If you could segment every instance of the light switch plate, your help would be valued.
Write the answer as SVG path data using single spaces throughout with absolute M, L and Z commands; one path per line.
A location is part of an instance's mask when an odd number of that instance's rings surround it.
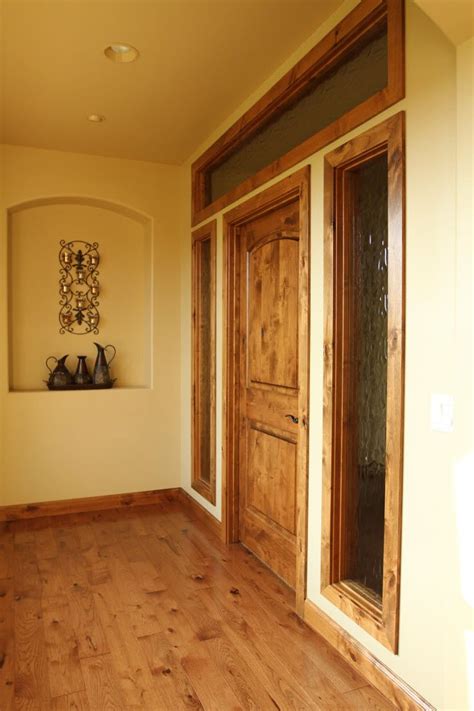
M 431 427 L 433 431 L 448 432 L 452 432 L 454 427 L 454 401 L 452 396 L 447 394 L 432 394 L 431 399 Z

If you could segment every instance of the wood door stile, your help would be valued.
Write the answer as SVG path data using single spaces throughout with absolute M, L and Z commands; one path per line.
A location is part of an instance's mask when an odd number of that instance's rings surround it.
M 225 344 L 226 386 L 224 412 L 226 431 L 224 449 L 223 518 L 224 535 L 227 542 L 241 541 L 297 591 L 298 604 L 301 611 L 305 595 L 308 395 L 309 241 L 309 168 L 305 168 L 239 206 L 225 215 L 225 301 L 226 305 Z

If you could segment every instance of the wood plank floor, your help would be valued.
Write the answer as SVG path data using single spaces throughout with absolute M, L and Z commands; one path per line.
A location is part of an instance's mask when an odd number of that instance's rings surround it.
M 240 545 L 225 546 L 177 503 L 158 506 L 4 523 L 0 535 L 0 711 L 112 711 L 126 709 L 164 710 L 203 709 L 211 711 L 316 709 L 333 710 L 355 709 L 387 711 L 394 708 L 323 641 L 295 616 L 293 593 Z

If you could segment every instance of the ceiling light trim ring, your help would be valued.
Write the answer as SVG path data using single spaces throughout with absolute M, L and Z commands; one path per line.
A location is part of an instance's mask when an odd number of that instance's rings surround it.
M 104 54 L 109 60 L 115 63 L 129 63 L 135 61 L 139 56 L 139 51 L 133 46 L 127 43 L 121 42 L 114 42 L 104 49 Z

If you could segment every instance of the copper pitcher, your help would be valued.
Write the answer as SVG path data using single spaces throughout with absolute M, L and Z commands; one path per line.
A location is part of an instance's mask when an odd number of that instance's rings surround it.
M 97 385 L 112 385 L 112 380 L 110 370 L 110 366 L 116 355 L 116 350 L 114 346 L 110 344 L 104 347 L 99 344 L 94 342 L 97 349 L 97 355 L 93 375 L 93 382 Z M 108 362 L 106 356 L 107 349 L 113 349 L 113 355 Z
M 63 387 L 72 384 L 72 376 L 65 364 L 68 354 L 58 359 L 53 356 L 49 356 L 46 361 L 46 366 L 50 373 L 48 381 L 48 385 L 55 388 Z M 56 363 L 56 367 L 52 370 L 49 365 L 49 360 L 53 359 Z

